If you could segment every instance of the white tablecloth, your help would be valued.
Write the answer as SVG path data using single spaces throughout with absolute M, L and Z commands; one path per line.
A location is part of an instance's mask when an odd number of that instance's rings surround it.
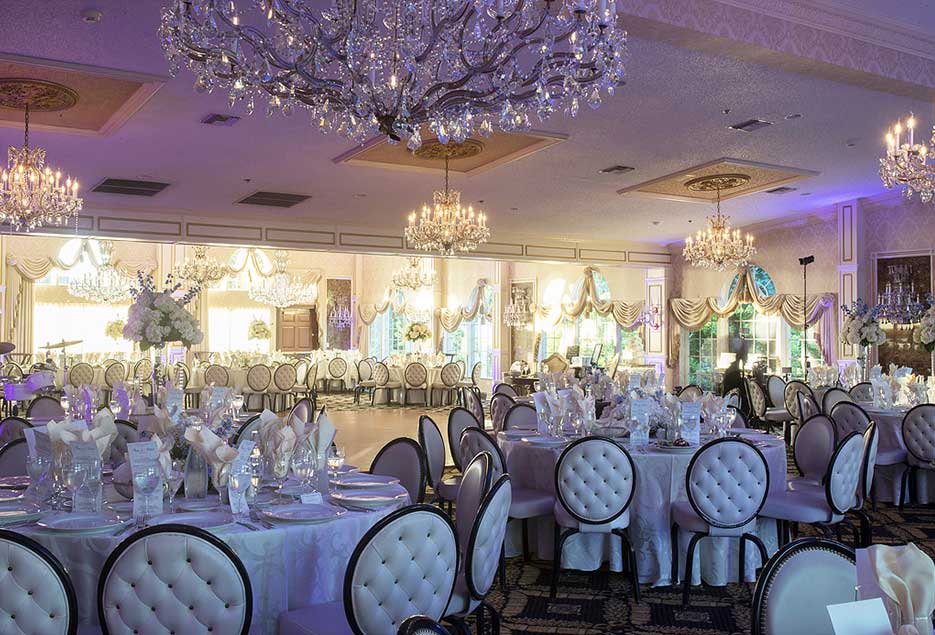
M 872 420 L 876 422 L 879 436 L 878 452 L 894 449 L 906 450 L 902 435 L 902 421 L 909 407 L 896 407 L 887 409 L 875 407 L 868 403 L 861 403 Z M 873 494 L 876 500 L 886 502 L 897 502 L 899 498 L 899 490 L 905 466 L 901 464 L 889 466 L 876 466 L 874 472 Z M 935 470 L 917 470 L 913 486 L 918 499 L 915 503 L 928 503 L 935 500 Z
M 344 574 L 354 548 L 369 528 L 400 505 L 373 512 L 349 512 L 337 520 L 323 524 L 291 525 L 254 531 L 238 526 L 216 530 L 216 535 L 229 544 L 242 561 L 249 575 L 253 593 L 253 617 L 250 633 L 254 635 L 276 635 L 278 615 L 284 611 L 342 599 Z M 71 536 L 48 533 L 36 526 L 16 530 L 33 538 L 49 549 L 67 569 L 76 589 L 80 621 L 79 634 L 99 633 L 97 609 L 97 584 L 106 558 L 129 533 L 118 536 Z
M 657 585 L 671 585 L 671 532 L 670 507 L 673 502 L 688 499 L 685 490 L 686 474 L 692 454 L 670 454 L 648 449 L 644 452 L 633 450 L 631 454 L 636 468 L 636 489 L 630 509 L 631 519 L 630 534 L 637 557 L 640 581 Z M 500 434 L 497 439 L 507 461 L 507 468 L 515 487 L 525 487 L 554 493 L 554 468 L 562 449 L 533 446 Z M 739 541 L 735 539 L 705 538 L 699 544 L 692 577 L 694 584 L 700 584 L 702 577 L 707 584 L 720 586 L 737 580 Z M 597 570 L 605 560 L 613 571 L 622 571 L 620 540 L 597 534 L 577 534 L 568 539 L 563 550 L 563 567 L 581 570 Z M 785 486 L 787 465 L 785 448 L 781 439 L 763 435 L 757 439 L 768 440 L 769 446 L 761 448 L 769 466 L 771 491 L 781 490 Z M 544 518 L 530 521 L 530 546 L 541 558 L 552 560 L 553 520 Z M 755 533 L 764 541 L 770 554 L 777 548 L 775 521 L 761 521 Z M 521 530 L 519 522 L 513 521 L 508 534 L 507 555 L 518 555 L 521 551 Z M 755 581 L 755 569 L 760 566 L 760 558 L 754 547 L 746 549 L 746 580 Z M 679 562 L 683 568 L 689 535 L 683 531 Z
M 433 383 L 441 383 L 440 377 L 441 367 L 436 367 L 426 366 L 427 376 L 427 384 L 429 392 Z M 398 382 L 403 384 L 403 378 L 406 367 L 398 366 L 389 366 L 388 369 L 391 382 Z M 389 391 L 380 391 L 377 397 L 379 403 L 387 403 L 389 399 Z

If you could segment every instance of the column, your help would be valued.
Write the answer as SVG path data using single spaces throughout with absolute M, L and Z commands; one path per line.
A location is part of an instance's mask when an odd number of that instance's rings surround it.
M 868 296 L 871 290 L 870 279 L 870 265 L 864 247 L 864 224 L 863 213 L 859 201 L 851 200 L 837 204 L 838 249 L 838 305 L 849 305 L 861 297 L 872 305 L 873 299 Z M 839 341 L 839 360 L 852 364 L 859 354 L 858 347 Z M 838 333 L 843 333 L 843 311 L 838 310 Z

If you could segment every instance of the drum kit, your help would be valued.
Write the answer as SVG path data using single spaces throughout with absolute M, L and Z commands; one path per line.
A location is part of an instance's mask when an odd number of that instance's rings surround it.
M 68 381 L 67 366 L 67 359 L 66 348 L 83 343 L 83 340 L 77 340 L 65 341 L 64 338 L 61 342 L 52 344 L 48 343 L 44 346 L 39 347 L 39 349 L 47 351 L 47 355 L 51 355 L 50 351 L 61 349 L 62 359 L 62 378 L 63 384 Z

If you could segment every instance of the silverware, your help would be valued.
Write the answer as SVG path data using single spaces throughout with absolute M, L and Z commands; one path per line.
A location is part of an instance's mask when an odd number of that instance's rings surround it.
M 259 528 L 251 524 L 239 521 L 236 521 L 235 525 L 236 524 L 246 528 L 251 531 L 257 531 L 260 529 Z

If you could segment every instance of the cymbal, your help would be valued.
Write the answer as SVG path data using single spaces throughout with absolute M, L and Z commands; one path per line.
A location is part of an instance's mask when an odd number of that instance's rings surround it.
M 42 350 L 48 350 L 65 348 L 71 346 L 79 344 L 83 342 L 83 340 L 64 341 L 54 344 L 48 344 L 39 348 Z
M 0 355 L 4 355 L 9 353 L 13 351 L 16 347 L 13 343 L 7 342 L 0 342 Z

